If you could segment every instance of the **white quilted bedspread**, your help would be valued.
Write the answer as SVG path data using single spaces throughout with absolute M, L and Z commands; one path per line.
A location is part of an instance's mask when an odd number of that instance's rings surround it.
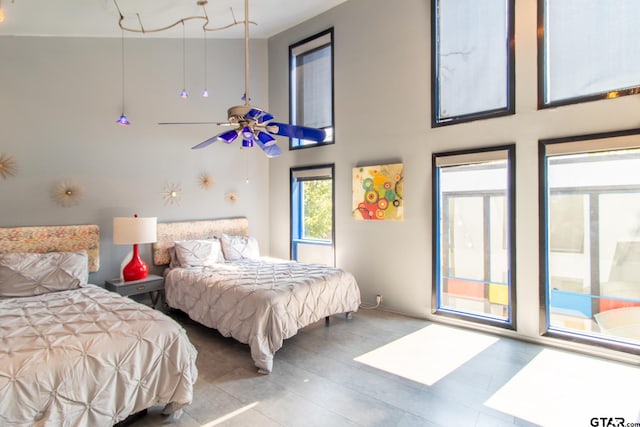
M 329 315 L 357 311 L 360 303 L 360 292 L 353 275 L 340 269 L 311 264 L 278 261 L 264 258 L 255 260 L 247 259 L 217 264 L 211 267 L 170 269 L 166 275 L 165 286 L 166 299 L 169 306 L 182 310 L 199 323 L 218 330 L 223 336 L 230 336 L 243 343 L 249 344 L 254 362 L 260 370 L 270 372 L 273 364 L 273 354 L 283 346 L 283 340 L 296 334 L 299 329 Z
M 33 297 L 12 298 L 0 300 L 0 426 L 111 426 L 131 414 L 155 405 L 167 405 L 166 410 L 175 411 L 191 402 L 193 387 L 197 377 L 195 362 L 197 352 L 189 341 L 183 328 L 173 320 L 160 312 L 93 285 L 88 285 L 79 289 L 49 293 Z

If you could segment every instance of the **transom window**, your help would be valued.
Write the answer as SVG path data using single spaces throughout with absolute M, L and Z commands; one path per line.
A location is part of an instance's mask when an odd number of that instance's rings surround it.
M 289 47 L 290 64 L 290 107 L 292 124 L 302 126 L 324 129 L 327 136 L 323 142 L 318 142 L 294 138 L 290 138 L 290 148 L 293 149 L 334 143 L 333 72 L 333 28 L 325 31 L 294 44 Z
M 514 0 L 432 0 L 432 127 L 511 114 L 515 113 L 515 77 Z
M 541 56 L 539 64 L 539 107 L 545 107 L 621 96 L 640 92 L 640 56 L 638 52 L 637 41 L 640 37 L 640 27 L 637 23 L 637 18 L 640 14 L 640 2 L 636 0 L 618 0 L 614 1 L 592 0 L 539 0 L 538 21 L 538 28 L 543 31 L 538 40 Z

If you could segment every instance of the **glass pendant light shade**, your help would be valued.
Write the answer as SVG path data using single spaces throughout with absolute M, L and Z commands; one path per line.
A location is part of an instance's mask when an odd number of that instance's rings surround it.
M 189 96 L 187 91 L 185 90 L 187 89 L 182 89 L 182 90 L 179 95 L 181 99 L 182 98 L 185 99 Z
M 130 121 L 129 120 L 124 113 L 122 113 L 118 120 L 115 122 L 121 125 L 130 125 Z
M 202 97 L 208 97 L 209 95 L 208 90 L 205 88 L 202 92 Z

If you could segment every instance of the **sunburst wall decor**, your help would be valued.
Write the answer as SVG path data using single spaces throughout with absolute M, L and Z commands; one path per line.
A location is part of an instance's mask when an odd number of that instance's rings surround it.
M 69 207 L 77 205 L 80 201 L 85 190 L 76 182 L 69 180 L 64 180 L 53 185 L 52 199 L 59 205 L 63 207 Z
M 15 175 L 17 171 L 17 167 L 16 163 L 12 157 L 4 153 L 0 153 L 0 178 L 5 179 Z
M 165 202 L 165 205 L 169 204 L 173 205 L 174 204 L 179 204 L 181 196 L 182 189 L 178 184 L 168 183 L 165 187 L 164 191 L 162 192 L 163 198 Z
M 234 203 L 238 200 L 238 196 L 236 192 L 235 192 L 232 191 L 225 194 L 225 198 L 228 202 L 233 203 Z
M 207 173 L 203 173 L 198 177 L 199 184 L 202 189 L 206 190 L 210 189 L 213 186 L 215 182 L 213 178 L 208 174 Z

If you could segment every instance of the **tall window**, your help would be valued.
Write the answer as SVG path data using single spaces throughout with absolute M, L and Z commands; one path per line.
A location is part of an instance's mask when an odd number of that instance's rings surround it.
M 514 0 L 432 0 L 432 127 L 510 114 L 514 114 L 515 110 Z
M 541 247 L 544 266 L 542 281 L 546 319 L 545 329 L 548 333 L 613 346 L 632 346 L 640 353 L 640 172 L 640 130 L 541 142 L 541 198 L 544 223 L 541 229 Z
M 640 58 L 637 42 L 640 37 L 640 28 L 637 24 L 637 18 L 640 14 L 640 2 L 636 0 L 619 0 L 613 1 L 591 0 L 539 0 L 538 21 L 538 28 L 543 30 L 538 39 L 540 56 L 539 61 L 539 107 L 545 107 L 573 103 L 637 93 L 640 91 Z
M 290 169 L 291 185 L 291 258 L 298 261 L 322 264 L 334 266 L 334 210 L 333 206 L 334 192 L 333 178 L 334 165 L 322 165 L 309 167 L 295 168 Z
M 333 77 L 333 29 L 330 29 L 294 44 L 289 47 L 290 65 L 290 107 L 292 124 L 322 129 L 327 133 L 324 141 L 320 143 L 301 139 L 291 138 L 290 145 L 291 149 L 334 143 Z
M 514 167 L 515 147 L 511 145 L 481 150 L 433 154 L 434 186 L 433 190 L 435 211 L 434 218 L 434 284 L 436 311 L 441 314 L 457 316 L 510 328 L 515 328 L 515 292 L 514 279 L 515 275 L 514 196 L 515 182 Z

